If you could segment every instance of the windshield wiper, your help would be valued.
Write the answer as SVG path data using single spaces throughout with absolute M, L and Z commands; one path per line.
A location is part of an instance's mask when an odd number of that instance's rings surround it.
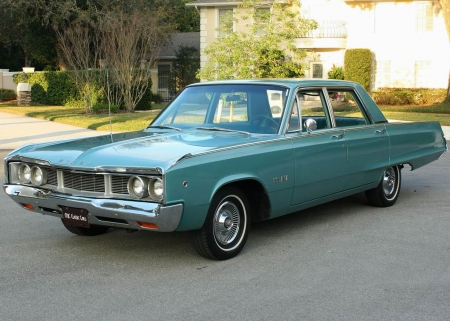
M 250 134 L 249 132 L 236 130 L 228 129 L 217 127 L 197 127 L 196 129 L 202 130 L 217 131 L 228 132 L 232 132 L 244 134 L 250 136 Z
M 183 131 L 180 129 L 175 127 L 169 126 L 158 125 L 156 126 L 149 126 L 146 128 L 151 128 L 166 129 L 170 129 L 179 131 Z

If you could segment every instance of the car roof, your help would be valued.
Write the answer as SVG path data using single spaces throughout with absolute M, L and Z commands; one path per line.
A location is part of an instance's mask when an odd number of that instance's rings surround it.
M 288 78 L 284 79 L 250 79 L 230 80 L 226 80 L 208 81 L 192 84 L 187 87 L 193 86 L 212 85 L 227 85 L 234 84 L 247 85 L 251 84 L 264 85 L 274 85 L 283 86 L 291 88 L 295 88 L 300 86 L 304 87 L 315 86 L 349 86 L 353 87 L 357 86 L 357 83 L 348 81 L 329 79 L 311 79 L 303 78 L 299 79 Z

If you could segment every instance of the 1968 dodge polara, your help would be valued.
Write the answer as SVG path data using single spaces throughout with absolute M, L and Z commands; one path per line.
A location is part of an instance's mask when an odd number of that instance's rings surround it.
M 193 244 L 198 253 L 208 258 L 224 260 L 235 256 L 244 248 L 251 222 L 274 218 L 356 193 L 365 192 L 369 204 L 382 207 L 393 206 L 399 195 L 401 184 L 401 170 L 406 163 L 414 170 L 439 158 L 448 149 L 439 122 L 401 123 L 388 122 L 365 90 L 358 83 L 330 80 L 260 80 L 221 81 L 200 83 L 188 86 L 142 131 L 25 146 L 10 153 L 5 159 L 6 179 L 3 190 L 22 207 L 34 212 L 57 217 L 71 233 L 90 236 L 104 233 L 111 228 L 167 232 L 193 230 Z

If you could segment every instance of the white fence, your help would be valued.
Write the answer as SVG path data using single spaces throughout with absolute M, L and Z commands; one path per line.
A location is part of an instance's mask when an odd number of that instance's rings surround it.
M 9 89 L 16 91 L 17 87 L 13 80 L 13 75 L 22 72 L 11 72 L 7 69 L 0 69 L 0 88 Z

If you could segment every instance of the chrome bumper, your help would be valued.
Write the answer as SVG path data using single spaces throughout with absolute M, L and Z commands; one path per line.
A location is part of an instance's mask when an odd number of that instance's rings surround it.
M 88 224 L 143 230 L 167 232 L 175 231 L 180 222 L 183 210 L 183 205 L 181 204 L 166 206 L 159 204 L 139 201 L 112 199 L 100 199 L 75 196 L 48 191 L 33 187 L 16 185 L 11 185 L 5 184 L 3 187 L 7 195 L 22 207 L 26 208 L 31 211 L 47 215 L 63 218 L 61 207 L 66 207 L 81 208 L 88 211 Z M 139 222 L 156 224 L 157 228 L 145 228 L 138 224 Z M 25 207 L 24 204 L 32 205 L 33 209 L 29 208 L 30 206 Z

